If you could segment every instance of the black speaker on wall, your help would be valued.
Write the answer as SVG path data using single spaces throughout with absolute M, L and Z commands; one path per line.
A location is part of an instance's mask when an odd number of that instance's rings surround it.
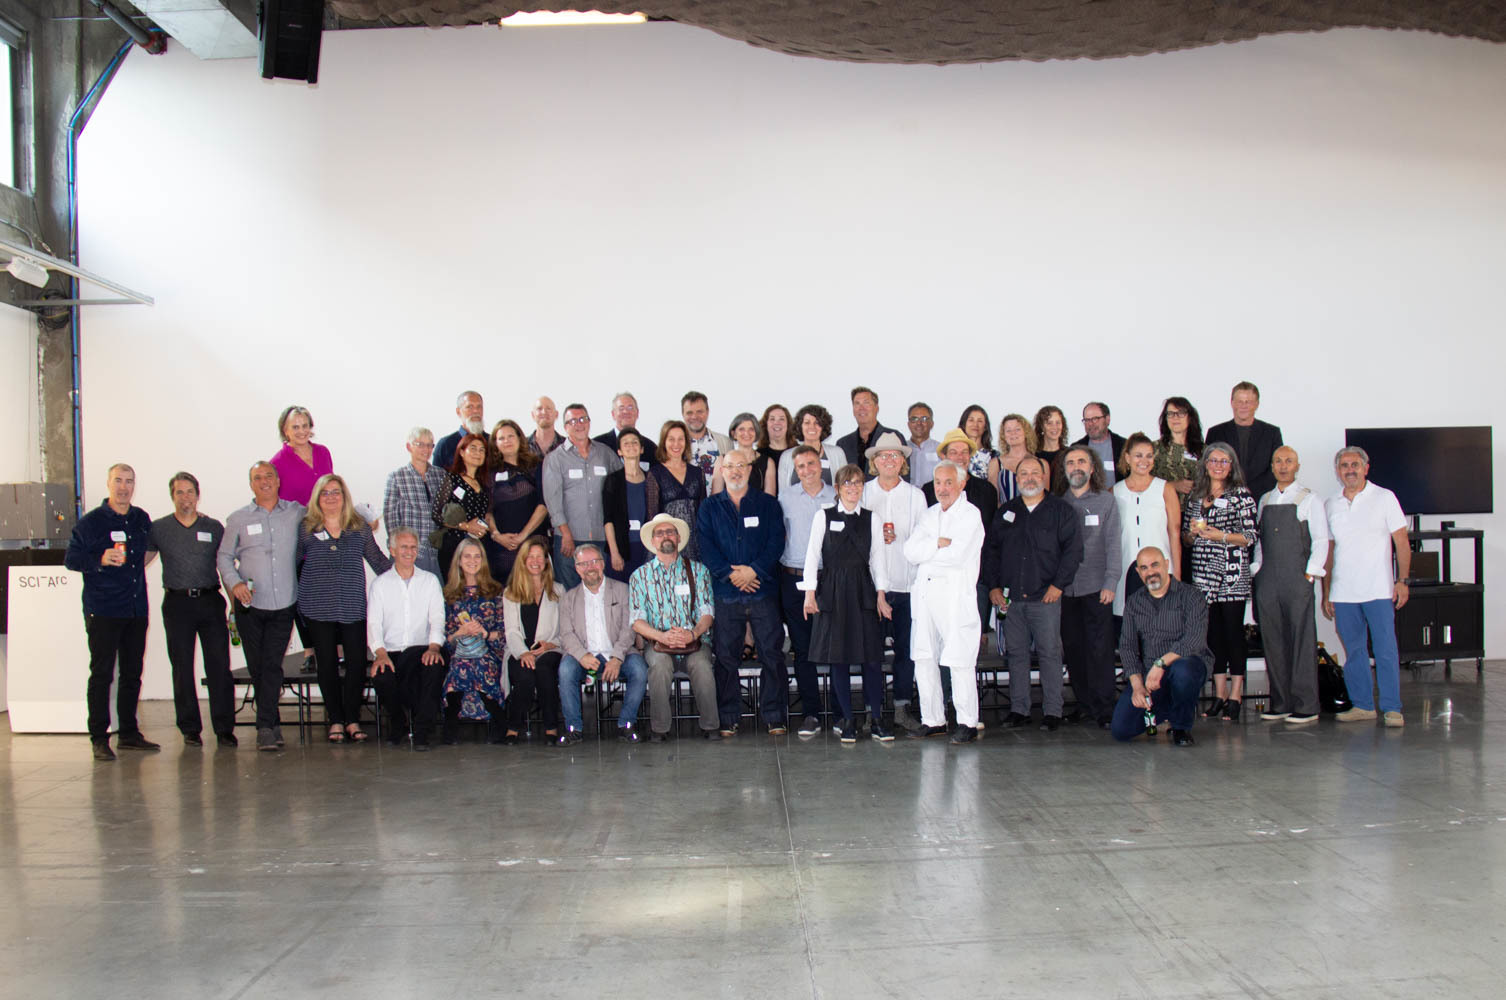
M 260 68 L 262 78 L 281 78 L 306 81 L 311 84 L 317 83 L 320 46 L 325 0 L 262 0 L 259 13 Z

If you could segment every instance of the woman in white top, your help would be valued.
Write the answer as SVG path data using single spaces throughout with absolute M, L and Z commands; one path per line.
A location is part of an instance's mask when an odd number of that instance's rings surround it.
M 803 444 L 815 448 L 821 456 L 821 473 L 823 484 L 832 485 L 832 474 L 846 462 L 844 453 L 836 445 L 825 443 L 831 434 L 832 426 L 832 416 L 826 408 L 817 404 L 806 404 L 795 415 L 795 426 L 798 439 L 796 446 Z M 781 454 L 778 465 L 778 488 L 780 492 L 798 482 L 794 467 L 793 455 L 794 449 L 790 448 Z
M 1121 461 L 1128 477 L 1115 485 L 1113 491 L 1118 507 L 1121 529 L 1121 552 L 1127 568 L 1126 584 L 1116 592 L 1113 609 L 1115 616 L 1123 616 L 1126 597 L 1143 586 L 1135 567 L 1135 560 L 1140 550 L 1148 546 L 1156 546 L 1166 554 L 1174 577 L 1180 579 L 1181 553 L 1180 532 L 1171 530 L 1171 525 L 1180 528 L 1181 520 L 1179 499 L 1172 484 L 1151 474 L 1154 457 L 1154 444 L 1144 433 L 1136 432 L 1127 439 Z

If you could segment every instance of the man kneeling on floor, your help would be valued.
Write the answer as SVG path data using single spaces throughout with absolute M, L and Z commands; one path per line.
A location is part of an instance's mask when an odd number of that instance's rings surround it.
M 1145 588 L 1127 598 L 1120 641 L 1120 656 L 1129 684 L 1116 705 L 1111 726 L 1114 738 L 1125 742 L 1147 730 L 1147 711 L 1155 723 L 1169 722 L 1173 745 L 1186 746 L 1193 744 L 1191 732 L 1199 695 L 1206 678 L 1206 664 L 1210 655 L 1206 642 L 1208 610 L 1206 600 L 1200 591 L 1171 577 L 1166 557 L 1158 547 L 1146 547 L 1138 553 L 1135 566 Z

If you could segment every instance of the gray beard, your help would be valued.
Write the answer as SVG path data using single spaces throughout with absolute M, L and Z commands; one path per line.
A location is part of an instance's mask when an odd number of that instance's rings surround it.
M 485 430 L 484 423 L 479 419 L 472 419 L 464 422 L 463 425 L 470 434 L 485 435 Z

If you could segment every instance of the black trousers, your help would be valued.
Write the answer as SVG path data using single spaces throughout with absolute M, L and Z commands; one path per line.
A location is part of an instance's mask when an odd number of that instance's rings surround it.
M 423 664 L 422 657 L 429 647 L 425 645 L 408 647 L 400 650 L 387 650 L 395 669 L 374 674 L 371 683 L 379 700 L 388 711 L 393 726 L 391 738 L 400 738 L 411 727 L 414 739 L 425 743 L 431 736 L 441 706 L 443 681 L 448 668 L 442 656 L 437 664 Z
M 295 605 L 273 610 L 264 610 L 236 604 L 234 610 L 238 630 L 242 638 L 246 664 L 254 690 L 256 705 L 256 723 L 258 730 L 275 730 L 280 728 L 279 704 L 283 681 L 283 662 L 294 627 Z
M 1115 709 L 1114 645 L 1112 604 L 1101 604 L 1097 592 L 1085 596 L 1061 598 L 1061 633 L 1064 656 L 1072 687 L 1081 712 L 1093 720 L 1102 722 L 1111 720 Z
M 148 620 L 146 616 L 122 618 L 86 615 L 85 619 L 90 659 L 90 670 L 86 688 L 87 724 L 91 740 L 98 743 L 107 739 L 111 723 L 109 702 L 111 686 L 115 682 L 118 731 L 122 737 L 140 736 L 137 709 L 141 685 Z M 119 679 L 114 682 L 118 663 Z
M 201 648 L 213 731 L 217 734 L 231 734 L 234 726 L 234 693 L 230 673 L 230 658 L 225 599 L 217 589 L 194 597 L 182 592 L 165 591 L 161 608 L 172 677 L 177 726 L 183 734 L 199 734 L 203 729 L 195 674 L 195 642 Z
M 317 676 L 328 725 L 348 725 L 358 723 L 367 677 L 367 639 L 365 618 L 355 622 L 329 622 L 305 618 L 315 655 Z M 338 647 L 343 649 L 346 670 L 342 679 L 340 674 Z
M 1214 663 L 1210 672 L 1215 675 L 1226 673 L 1236 677 L 1243 677 L 1246 673 L 1247 650 L 1244 627 L 1245 599 L 1210 602 L 1207 636 L 1210 649 L 1214 655 Z
M 539 707 L 542 724 L 545 730 L 558 729 L 560 717 L 560 702 L 558 674 L 562 653 L 557 649 L 538 654 L 535 659 L 535 667 L 531 670 L 524 667 L 518 659 L 508 656 L 509 689 L 506 701 L 507 726 L 513 731 L 522 732 L 527 725 L 529 714 L 536 699 Z

